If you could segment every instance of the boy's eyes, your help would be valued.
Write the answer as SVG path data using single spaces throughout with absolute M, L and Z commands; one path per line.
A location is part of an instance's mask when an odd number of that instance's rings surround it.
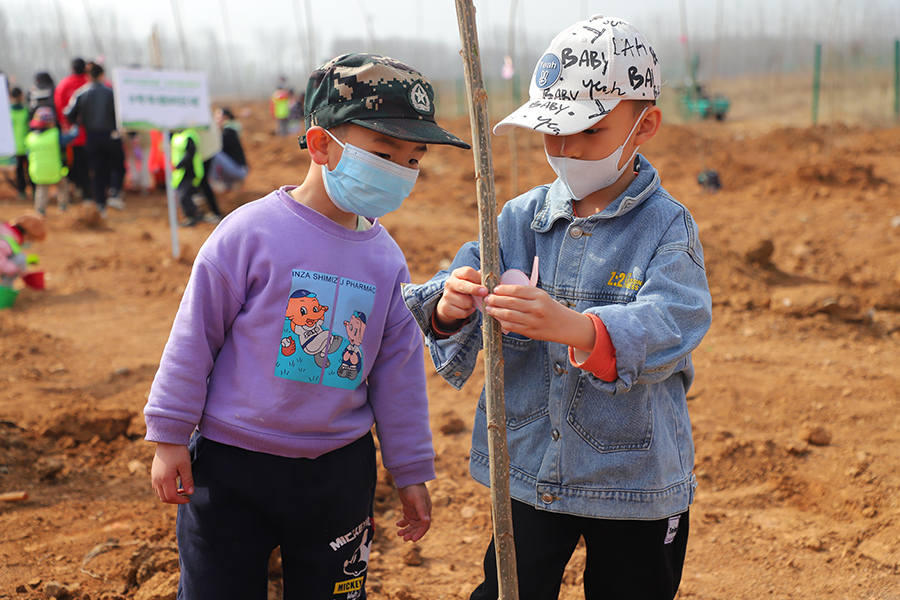
M 594 128 L 590 128 L 588 129 L 584 129 L 582 133 L 589 135 L 593 135 L 600 132 L 600 129 Z
M 391 160 L 391 155 L 386 153 L 375 152 L 371 153 L 377 156 L 386 160 Z M 413 166 L 417 166 L 419 163 L 419 159 L 409 159 L 409 165 Z

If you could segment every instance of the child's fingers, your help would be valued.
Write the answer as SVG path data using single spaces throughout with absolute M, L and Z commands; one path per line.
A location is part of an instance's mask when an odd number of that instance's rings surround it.
M 406 541 L 417 541 L 425 535 L 430 527 L 430 522 L 423 522 L 419 521 L 415 522 L 410 522 L 404 519 L 403 519 L 397 523 L 397 527 L 402 527 L 397 535 L 401 537 Z
M 194 493 L 194 484 L 190 465 L 188 465 L 185 470 L 184 467 L 180 472 L 181 487 L 178 489 L 179 494 L 183 494 L 190 495 Z
M 167 444 L 158 444 L 151 468 L 151 477 L 152 487 L 161 501 L 173 504 L 183 504 L 189 502 L 189 497 L 194 491 L 194 486 L 189 453 L 186 446 Z
M 396 526 L 403 528 L 397 533 L 406 541 L 417 541 L 429 530 L 431 523 L 431 502 L 427 489 L 423 483 L 409 486 L 400 489 L 400 498 L 403 509 L 402 516 Z
M 163 502 L 173 504 L 183 504 L 189 502 L 189 497 L 185 494 L 183 489 L 179 488 L 175 479 L 171 479 L 160 483 L 154 483 L 153 488 L 159 499 Z
M 538 297 L 542 290 L 531 286 L 516 285 L 508 284 L 500 284 L 494 288 L 492 295 L 501 298 L 517 298 L 527 300 L 532 300 Z
M 504 285 L 495 287 L 495 292 L 487 297 L 485 301 L 485 312 L 498 321 L 503 329 L 526 335 L 530 330 L 541 313 L 540 303 L 535 301 L 535 289 L 526 286 Z
M 466 296 L 487 296 L 488 292 L 487 288 L 479 282 L 473 282 L 457 279 L 450 279 L 445 286 L 445 292 L 448 291 L 452 294 Z
M 524 324 L 521 321 L 521 313 L 505 309 L 487 306 L 486 313 L 497 320 L 504 332 L 511 331 L 519 333 Z
M 466 266 L 455 269 L 445 283 L 445 290 L 449 289 L 453 292 L 460 294 L 477 295 L 484 296 L 487 292 L 486 288 L 482 285 L 480 272 L 470 267 Z
M 481 284 L 481 277 L 480 272 L 471 267 L 465 266 L 455 269 L 451 274 L 451 278 L 467 281 L 478 284 Z

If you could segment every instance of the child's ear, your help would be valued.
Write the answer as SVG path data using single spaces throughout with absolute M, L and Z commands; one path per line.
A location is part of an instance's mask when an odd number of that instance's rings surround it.
M 651 106 L 644 114 L 635 136 L 635 145 L 642 145 L 652 139 L 659 130 L 662 120 L 662 114 L 661 109 L 657 106 Z
M 328 160 L 328 150 L 330 142 L 330 138 L 324 129 L 319 126 L 311 126 L 306 133 L 306 141 L 308 150 L 311 158 L 314 163 L 320 165 L 327 164 Z

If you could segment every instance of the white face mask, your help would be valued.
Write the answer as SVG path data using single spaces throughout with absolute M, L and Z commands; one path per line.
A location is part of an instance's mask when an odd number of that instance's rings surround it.
M 624 152 L 624 147 L 635 131 L 647 109 L 646 107 L 621 145 L 607 157 L 597 160 L 584 160 L 562 157 L 552 157 L 545 151 L 548 162 L 558 176 L 564 183 L 575 200 L 579 200 L 596 191 L 607 187 L 615 183 L 630 166 L 638 150 L 637 146 L 629 159 L 619 169 L 618 165 Z

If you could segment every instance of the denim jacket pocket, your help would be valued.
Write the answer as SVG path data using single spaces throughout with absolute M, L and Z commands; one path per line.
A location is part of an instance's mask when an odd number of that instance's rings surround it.
M 583 440 L 599 452 L 610 452 L 634 450 L 648 450 L 651 444 L 653 429 L 653 416 L 649 394 L 646 389 L 642 389 L 640 394 L 631 394 L 612 396 L 602 393 L 596 393 L 594 387 L 586 384 L 586 378 L 582 377 L 579 382 L 577 391 L 567 414 L 567 421 Z
M 549 411 L 548 402 L 550 382 L 549 368 L 543 343 L 515 333 L 503 335 L 504 373 L 504 383 L 506 402 L 506 422 L 509 429 L 517 429 L 547 415 Z M 482 410 L 486 410 L 483 393 L 478 405 Z

